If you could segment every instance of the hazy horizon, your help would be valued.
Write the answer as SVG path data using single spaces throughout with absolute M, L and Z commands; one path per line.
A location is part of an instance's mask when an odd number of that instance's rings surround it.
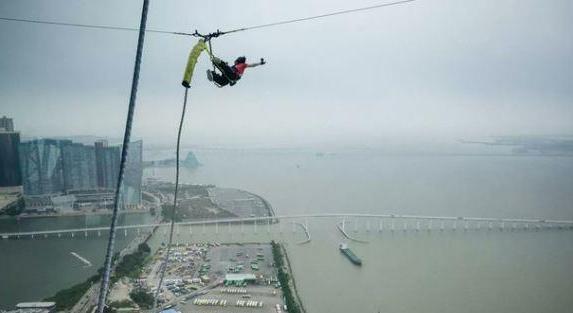
M 485 1 L 466 3 L 454 1 L 420 0 L 409 4 L 321 20 L 227 35 L 213 41 L 215 54 L 228 61 L 241 54 L 253 61 L 265 56 L 267 65 L 249 70 L 236 86 L 218 89 L 206 80 L 204 71 L 211 66 L 203 55 L 195 74 L 182 141 L 188 145 L 241 145 L 292 146 L 315 144 L 352 145 L 375 145 L 380 142 L 409 141 L 450 142 L 460 139 L 504 135 L 573 134 L 573 66 L 570 60 L 573 53 L 573 3 L 569 1 Z M 0 93 L 1 115 L 13 116 L 17 130 L 29 137 L 92 135 L 118 138 L 123 135 L 137 33 L 131 32 L 79 29 L 67 27 L 0 21 Z M 180 82 L 187 55 L 196 38 L 147 33 L 133 135 L 149 144 L 174 144 L 183 95 Z M 181 31 L 226 29 L 375 4 L 381 1 L 295 1 L 271 3 L 261 0 L 238 3 L 230 0 L 202 3 L 168 0 L 151 2 L 147 28 Z M 92 24 L 137 27 L 142 1 L 60 1 L 0 1 L 1 16 Z

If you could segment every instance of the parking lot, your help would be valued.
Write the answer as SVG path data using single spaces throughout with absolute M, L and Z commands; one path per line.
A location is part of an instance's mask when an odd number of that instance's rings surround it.
M 251 273 L 257 276 L 261 276 L 265 279 L 269 279 L 276 276 L 276 271 L 272 265 L 273 261 L 271 246 L 268 244 L 234 244 L 230 245 L 221 245 L 216 247 L 212 247 L 207 253 L 207 259 L 210 264 L 210 278 L 215 280 L 223 277 L 228 273 Z
M 276 289 L 273 285 L 247 285 L 246 287 L 240 288 L 218 287 L 203 295 L 179 304 L 176 309 L 184 313 L 189 312 L 221 313 L 246 312 L 277 313 L 277 304 L 282 310 L 282 296 L 280 289 Z M 241 291 L 240 293 L 229 293 L 230 290 Z M 250 301 L 251 306 L 247 305 Z
M 195 271 L 191 276 L 193 281 L 200 281 L 205 288 L 200 291 L 200 295 L 183 300 L 179 300 L 175 308 L 182 312 L 249 312 L 254 311 L 263 313 L 267 312 L 278 313 L 282 312 L 282 293 L 276 279 L 276 270 L 273 266 L 272 250 L 270 244 L 217 244 L 209 246 L 202 258 L 202 262 L 197 262 L 194 267 Z M 179 266 L 184 266 L 186 259 L 180 259 L 183 264 Z M 241 277 L 248 278 L 243 281 Z

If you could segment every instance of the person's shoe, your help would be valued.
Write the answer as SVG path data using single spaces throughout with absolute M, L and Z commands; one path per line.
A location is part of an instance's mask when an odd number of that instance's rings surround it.
M 187 81 L 183 81 L 182 84 L 185 88 L 190 88 L 190 86 L 188 82 Z
M 209 81 L 213 81 L 213 74 L 211 70 L 207 70 L 207 77 Z

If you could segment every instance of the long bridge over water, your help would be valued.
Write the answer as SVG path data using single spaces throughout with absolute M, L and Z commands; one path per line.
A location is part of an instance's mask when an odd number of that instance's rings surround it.
M 461 229 L 466 230 L 479 230 L 508 229 L 515 230 L 520 229 L 527 230 L 558 229 L 573 230 L 573 220 L 545 219 L 519 218 L 496 218 L 478 217 L 442 216 L 354 213 L 311 213 L 309 214 L 302 214 L 256 217 L 230 218 L 176 222 L 177 228 L 188 227 L 189 232 L 193 233 L 193 226 L 215 225 L 215 231 L 219 232 L 219 225 L 244 224 L 254 225 L 256 231 L 257 226 L 267 226 L 270 232 L 270 225 L 282 221 L 290 221 L 294 227 L 299 224 L 310 239 L 308 228 L 308 219 L 327 218 L 337 218 L 341 221 L 337 224 L 344 232 L 348 219 L 354 219 L 354 230 L 358 230 L 356 220 L 365 220 L 366 231 L 374 230 L 379 232 L 386 231 L 410 230 L 417 231 L 425 230 L 429 231 L 436 230 L 440 231 Z M 108 226 L 103 227 L 91 227 L 68 229 L 46 230 L 0 233 L 0 239 L 49 238 L 47 237 L 69 238 L 96 233 L 98 237 L 110 231 Z M 126 236 L 129 231 L 139 232 L 160 227 L 168 227 L 171 223 L 154 223 L 148 224 L 121 225 L 116 228 L 123 231 Z M 283 231 L 279 224 L 279 231 Z

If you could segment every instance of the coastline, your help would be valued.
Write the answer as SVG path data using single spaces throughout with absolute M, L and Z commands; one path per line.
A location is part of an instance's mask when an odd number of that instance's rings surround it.
M 67 310 L 72 313 L 89 312 L 97 303 L 99 292 L 99 287 L 101 283 L 101 273 L 98 272 L 83 282 L 80 282 L 70 287 L 64 288 L 54 293 L 54 295 L 43 300 L 53 299 L 53 301 L 57 302 L 55 299 L 59 293 L 79 288 L 85 290 L 76 302 L 69 308 Z M 136 251 L 139 245 L 148 243 L 148 242 L 156 232 L 158 226 L 154 226 L 148 233 L 137 236 L 125 247 L 117 253 L 119 257 L 113 266 L 112 272 L 123 258 L 125 256 Z M 85 285 L 89 283 L 89 286 Z
M 245 191 L 246 192 L 260 199 L 264 204 L 267 210 L 268 215 L 271 216 L 275 216 L 274 208 L 272 206 L 266 199 L 259 195 L 255 194 L 251 192 Z M 274 220 L 273 218 L 273 223 L 278 222 L 278 220 Z
M 294 290 L 295 299 L 302 313 L 306 313 L 307 312 L 302 302 L 296 286 L 296 282 L 292 269 L 290 260 L 287 253 L 286 249 L 283 244 L 280 244 L 280 247 L 283 253 L 289 273 L 291 278 L 292 286 L 293 292 Z
M 113 215 L 111 210 L 103 210 L 95 212 L 79 212 L 65 213 L 43 214 L 23 214 L 16 216 L 8 216 L 4 215 L 0 216 L 0 220 L 7 219 L 23 219 L 46 218 L 72 217 L 92 216 Z M 137 210 L 122 210 L 117 213 L 120 214 L 135 214 L 140 213 L 138 214 L 150 213 L 151 210 L 139 209 Z
M 274 265 L 277 269 L 277 277 L 281 288 L 285 306 L 286 306 L 286 311 L 294 313 L 306 313 L 296 287 L 296 284 L 289 259 L 284 245 L 273 240 L 270 244 L 271 244 L 273 255 Z
M 71 286 L 65 286 L 61 289 L 44 296 L 44 299 L 57 297 L 58 293 L 61 296 L 63 292 L 77 292 L 81 290 L 82 294 L 73 306 L 70 312 L 77 313 L 83 312 L 87 308 L 94 305 L 97 300 L 99 286 L 101 283 L 101 278 L 96 273 L 90 277 Z M 102 210 L 94 212 L 74 212 L 66 213 L 42 214 L 24 215 L 16 217 L 10 217 L 6 216 L 0 217 L 0 220 L 17 220 L 19 219 L 31 221 L 35 219 L 43 219 L 69 218 L 89 216 L 107 216 L 113 213 L 108 210 Z M 142 232 L 140 236 L 136 236 L 128 245 L 119 252 L 120 259 L 127 254 L 131 253 L 140 243 L 147 243 L 158 234 L 157 230 L 161 227 L 157 225 L 145 232 Z M 258 213 L 263 216 L 274 216 L 274 210 L 268 201 L 262 197 L 251 192 L 241 190 L 258 199 L 265 205 Z M 118 214 L 149 214 L 151 210 L 140 209 L 136 210 L 121 210 Z M 263 244 L 263 241 L 255 241 L 251 242 L 241 242 L 233 243 L 227 242 L 224 244 L 235 244 L 239 245 L 250 244 Z M 156 214 L 153 219 L 157 222 L 162 220 L 162 214 Z M 287 257 L 287 262 L 290 274 L 290 265 Z M 204 219 L 194 219 L 208 221 L 209 217 Z M 167 202 L 165 200 L 160 202 L 163 204 Z M 272 224 L 277 220 L 270 220 Z M 299 294 L 296 294 L 297 299 Z

